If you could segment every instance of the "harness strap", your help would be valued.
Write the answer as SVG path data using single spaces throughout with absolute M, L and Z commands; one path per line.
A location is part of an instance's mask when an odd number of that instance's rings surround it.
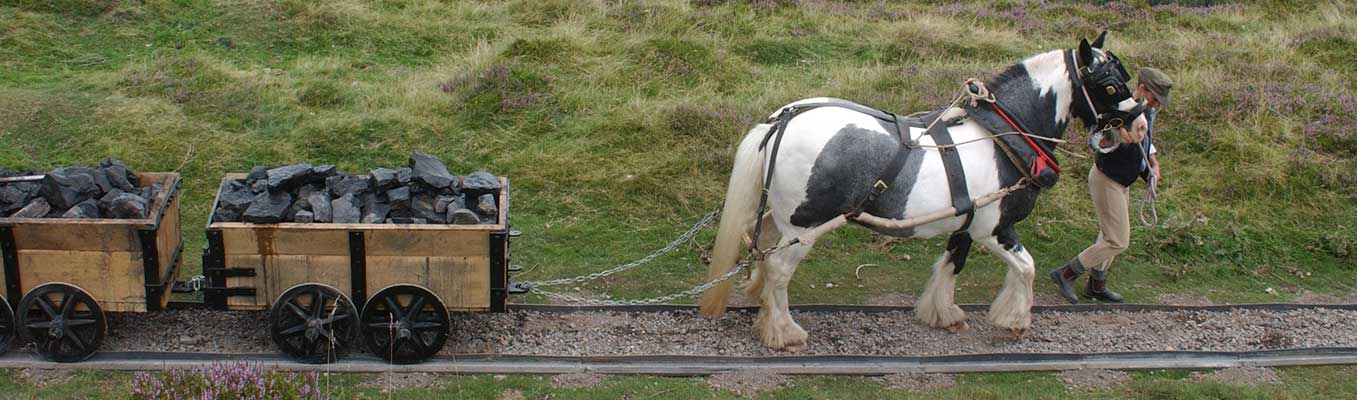
M 756 260 L 761 260 L 764 254 L 758 250 L 760 236 L 762 231 L 763 215 L 767 209 L 768 191 L 773 177 L 779 148 L 788 121 L 798 113 L 797 108 L 793 106 L 784 108 L 778 115 L 773 127 L 769 130 L 769 134 L 764 139 L 759 148 L 761 151 L 770 138 L 774 138 L 768 160 L 765 182 L 760 192 L 760 198 L 751 245 L 751 253 Z
M 944 167 L 950 189 L 952 201 L 956 216 L 966 215 L 966 219 L 963 225 L 958 231 L 964 231 L 968 229 L 973 219 L 974 213 L 974 204 L 968 192 L 964 170 L 957 149 L 948 145 L 954 144 L 947 127 L 934 124 L 926 133 L 933 138 L 935 144 L 940 146 L 939 151 Z

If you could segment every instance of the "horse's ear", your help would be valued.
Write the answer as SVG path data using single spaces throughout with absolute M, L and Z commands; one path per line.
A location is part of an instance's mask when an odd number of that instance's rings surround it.
M 1108 32 L 1105 30 L 1100 33 L 1100 35 L 1092 42 L 1091 46 L 1095 48 L 1104 49 L 1104 41 Z
M 1078 48 L 1078 52 L 1079 58 L 1086 65 L 1092 61 L 1093 55 L 1092 47 L 1086 38 L 1082 38 Z

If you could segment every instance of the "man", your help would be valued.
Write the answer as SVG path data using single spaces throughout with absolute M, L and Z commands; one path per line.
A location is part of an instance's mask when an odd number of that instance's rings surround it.
M 1113 259 L 1128 247 L 1130 238 L 1129 187 L 1139 178 L 1157 181 L 1161 174 L 1153 141 L 1155 116 L 1159 106 L 1168 104 L 1172 82 L 1168 76 L 1159 70 L 1147 67 L 1139 70 L 1138 85 L 1132 97 L 1145 103 L 1148 128 L 1142 136 L 1132 132 L 1122 136 L 1122 144 L 1117 144 L 1100 134 L 1090 135 L 1089 146 L 1096 151 L 1096 162 L 1089 174 L 1089 189 L 1098 220 L 1100 233 L 1096 242 L 1065 265 L 1050 272 L 1050 277 L 1064 298 L 1072 304 L 1078 302 L 1075 292 L 1076 280 L 1086 269 L 1090 269 L 1090 278 L 1083 292 L 1085 297 L 1112 303 L 1123 303 L 1123 297 L 1107 288 L 1106 273 Z

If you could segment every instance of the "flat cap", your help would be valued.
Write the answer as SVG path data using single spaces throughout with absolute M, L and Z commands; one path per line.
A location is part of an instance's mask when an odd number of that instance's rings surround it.
M 1145 86 L 1155 97 L 1161 104 L 1168 105 L 1170 98 L 1170 92 L 1173 86 L 1172 80 L 1163 72 L 1157 69 L 1149 67 L 1144 67 L 1139 70 L 1138 78 L 1138 83 Z

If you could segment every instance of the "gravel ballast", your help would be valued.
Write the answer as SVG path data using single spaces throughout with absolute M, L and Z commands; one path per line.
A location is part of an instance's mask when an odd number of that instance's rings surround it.
M 864 355 L 929 356 L 992 353 L 1092 353 L 1146 351 L 1239 351 L 1323 347 L 1357 347 L 1357 311 L 1318 309 L 1279 311 L 1236 309 L 1228 311 L 1076 312 L 1043 312 L 1034 315 L 1033 329 L 1020 338 L 988 324 L 983 311 L 968 314 L 971 329 L 958 335 L 921 325 L 910 312 L 897 311 L 880 313 L 838 312 L 793 312 L 793 316 L 810 334 L 809 348 L 796 354 L 765 349 L 752 335 L 753 313 L 731 312 L 719 319 L 703 318 L 690 311 L 633 313 L 516 311 L 504 313 L 454 313 L 454 326 L 443 354 L 476 353 L 575 356 L 661 355 L 776 356 L 801 355 Z M 110 314 L 109 332 L 101 351 L 181 351 L 222 353 L 274 353 L 266 325 L 266 313 L 245 311 L 172 310 L 142 314 Z

